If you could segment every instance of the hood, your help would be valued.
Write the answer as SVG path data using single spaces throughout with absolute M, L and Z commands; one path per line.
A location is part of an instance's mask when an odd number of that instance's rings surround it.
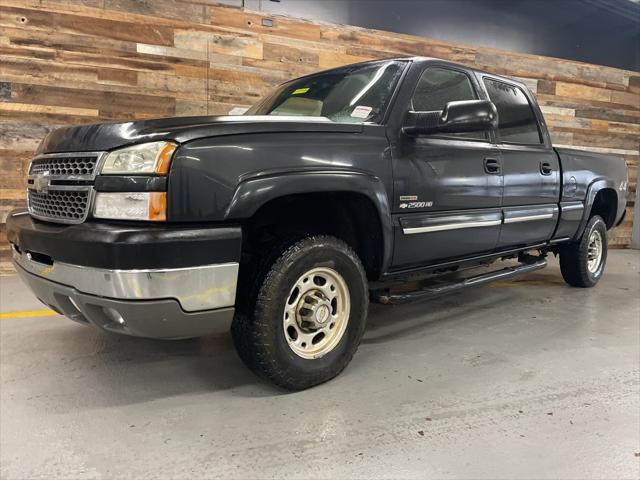
M 163 140 L 173 140 L 179 143 L 183 143 L 206 137 L 255 133 L 303 132 L 333 132 L 356 133 L 361 132 L 363 128 L 362 124 L 352 124 L 334 123 L 324 117 L 278 116 L 200 116 L 198 117 L 178 117 L 117 123 L 103 123 L 69 127 L 55 130 L 48 134 L 39 146 L 37 154 L 46 153 L 91 151 L 104 151 L 139 143 Z

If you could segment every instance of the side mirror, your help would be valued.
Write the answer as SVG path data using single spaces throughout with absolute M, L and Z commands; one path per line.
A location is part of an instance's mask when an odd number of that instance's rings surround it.
M 470 100 L 468 101 L 453 101 L 448 103 L 443 111 L 409 111 L 407 117 L 403 131 L 410 135 L 424 135 L 436 133 L 452 133 L 486 131 L 497 128 L 498 122 L 498 115 L 496 107 L 490 100 Z

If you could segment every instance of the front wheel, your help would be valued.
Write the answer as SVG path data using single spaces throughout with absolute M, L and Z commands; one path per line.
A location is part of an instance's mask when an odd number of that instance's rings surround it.
M 595 286 L 603 274 L 607 257 L 607 234 L 606 225 L 602 218 L 596 215 L 591 218 L 587 224 L 580 240 L 564 247 L 560 252 L 560 266 L 562 275 L 567 284 L 577 287 L 586 288 Z
M 311 236 L 279 249 L 256 270 L 256 285 L 244 299 L 245 304 L 240 306 L 232 327 L 233 339 L 240 357 L 251 370 L 284 388 L 291 390 L 305 389 L 334 378 L 347 366 L 357 349 L 364 332 L 368 306 L 367 281 L 361 262 L 353 250 L 341 240 L 328 236 Z

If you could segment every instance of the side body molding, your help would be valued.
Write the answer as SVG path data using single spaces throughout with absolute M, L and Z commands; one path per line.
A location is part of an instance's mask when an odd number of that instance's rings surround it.
M 268 202 L 287 195 L 328 192 L 344 192 L 364 195 L 371 200 L 378 213 L 382 230 L 383 252 L 381 269 L 386 272 L 391 262 L 393 243 L 393 231 L 389 201 L 383 182 L 376 176 L 364 172 L 352 171 L 324 171 L 292 171 L 253 177 L 243 180 L 237 187 L 225 212 L 225 219 L 233 220 L 251 217 L 257 210 Z

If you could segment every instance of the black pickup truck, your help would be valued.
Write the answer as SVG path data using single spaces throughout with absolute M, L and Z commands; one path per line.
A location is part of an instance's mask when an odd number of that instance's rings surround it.
M 190 117 L 87 125 L 54 130 L 43 140 L 28 170 L 28 208 L 11 212 L 6 225 L 16 269 L 40 300 L 68 318 L 115 332 L 154 338 L 188 338 L 230 328 L 240 357 L 253 371 L 290 390 L 307 388 L 335 377 L 350 361 L 364 333 L 369 301 L 396 303 L 422 299 L 545 267 L 547 253 L 559 254 L 563 278 L 575 287 L 592 287 L 602 276 L 607 254 L 607 231 L 623 221 L 629 177 L 622 159 L 582 151 L 553 147 L 541 112 L 529 89 L 518 81 L 431 58 L 401 58 L 350 65 L 284 83 L 241 116 Z M 509 263 L 487 271 L 486 264 L 507 259 Z

